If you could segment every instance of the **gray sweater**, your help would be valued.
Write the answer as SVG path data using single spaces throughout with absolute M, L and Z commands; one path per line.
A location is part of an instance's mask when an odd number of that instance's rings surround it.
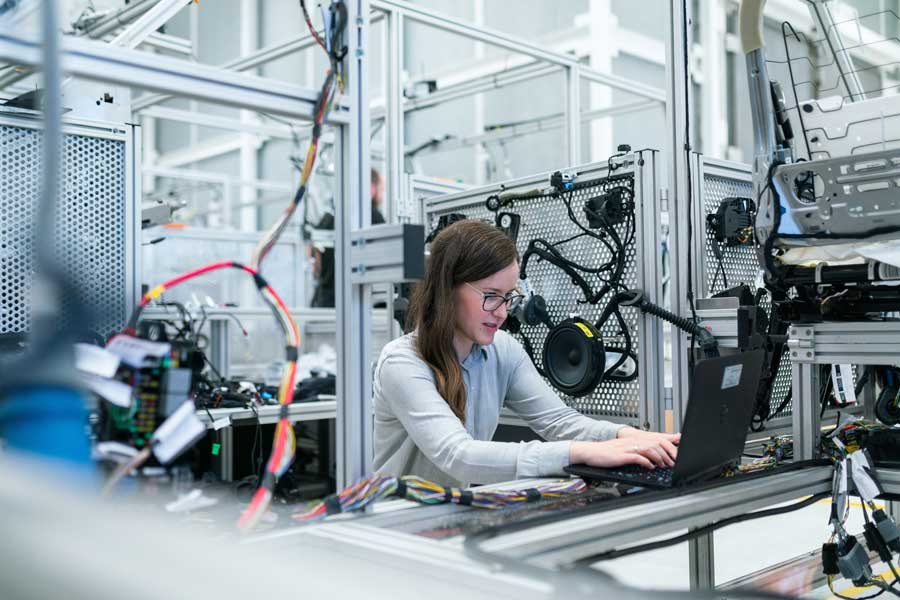
M 476 346 L 461 364 L 467 394 L 466 423 L 462 424 L 436 389 L 432 372 L 414 349 L 414 332 L 394 340 L 384 347 L 376 367 L 374 386 L 374 468 L 380 473 L 398 476 L 415 475 L 440 484 L 463 487 L 471 483 L 491 483 L 527 477 L 564 475 L 563 468 L 568 464 L 570 440 L 612 440 L 623 425 L 591 419 L 566 406 L 537 372 L 520 343 L 504 331 L 498 331 L 490 346 Z M 516 413 L 547 442 L 538 441 L 511 443 L 490 441 L 496 429 L 503 405 Z

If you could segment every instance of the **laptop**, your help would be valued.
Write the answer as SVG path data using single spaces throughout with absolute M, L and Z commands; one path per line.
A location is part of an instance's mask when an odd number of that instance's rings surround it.
M 637 465 L 630 465 L 614 468 L 599 468 L 578 464 L 567 466 L 566 472 L 588 480 L 622 483 L 657 489 L 666 489 L 718 476 L 724 467 L 739 460 L 745 444 L 751 420 L 763 364 L 764 353 L 761 349 L 722 357 L 706 359 L 696 363 L 691 381 L 690 395 L 674 467 L 649 470 Z

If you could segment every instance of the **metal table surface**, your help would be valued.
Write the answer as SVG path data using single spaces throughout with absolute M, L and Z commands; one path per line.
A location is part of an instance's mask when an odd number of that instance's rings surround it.
M 497 526 L 496 535 L 479 544 L 483 551 L 543 572 L 572 564 L 577 559 L 659 536 L 676 533 L 831 489 L 832 468 L 828 465 L 817 465 L 794 470 L 732 480 L 714 487 L 657 492 L 647 491 L 620 497 L 610 494 L 607 501 L 598 497 L 577 507 L 523 512 L 520 520 L 513 518 Z M 518 572 L 498 571 L 496 565 L 486 565 L 464 553 L 462 533 L 478 528 L 461 526 L 455 530 L 444 530 L 439 525 L 457 519 L 463 524 L 465 514 L 481 510 L 454 505 L 420 506 L 404 499 L 379 503 L 369 514 L 336 516 L 326 522 L 258 536 L 250 543 L 276 544 L 281 547 L 308 544 L 335 543 L 347 548 L 362 548 L 408 562 L 409 568 L 461 575 L 485 577 L 516 577 Z M 900 469 L 878 468 L 886 493 L 900 495 Z M 491 486 L 518 489 L 535 486 L 536 480 L 524 480 Z

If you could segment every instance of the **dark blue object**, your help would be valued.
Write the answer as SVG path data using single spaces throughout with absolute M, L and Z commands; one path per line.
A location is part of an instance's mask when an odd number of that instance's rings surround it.
M 70 466 L 92 467 L 90 445 L 87 433 L 87 415 L 83 394 L 76 389 L 59 385 L 47 385 L 36 384 L 8 388 L 0 402 L 0 435 L 9 449 L 33 454 L 39 457 L 64 461 Z

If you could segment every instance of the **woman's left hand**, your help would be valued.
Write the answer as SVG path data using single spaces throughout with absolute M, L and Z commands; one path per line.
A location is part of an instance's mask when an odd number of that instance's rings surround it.
M 646 443 L 652 445 L 659 444 L 666 452 L 673 461 L 677 458 L 677 446 L 680 442 L 681 434 L 672 434 L 657 432 L 646 431 L 627 426 L 620 429 L 617 434 L 617 438 L 621 439 L 626 438 L 633 441 L 637 444 Z

